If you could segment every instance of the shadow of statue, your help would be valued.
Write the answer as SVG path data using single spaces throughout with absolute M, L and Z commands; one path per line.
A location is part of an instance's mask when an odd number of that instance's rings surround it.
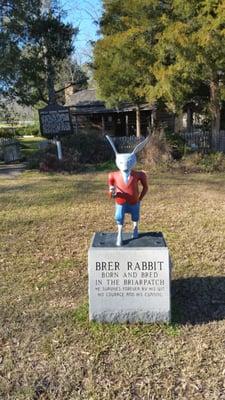
M 174 280 L 172 282 L 172 322 L 175 323 L 184 324 L 189 323 L 193 325 L 198 324 L 202 324 L 214 321 L 217 321 L 225 319 L 225 277 L 217 276 L 219 277 L 193 277 Z

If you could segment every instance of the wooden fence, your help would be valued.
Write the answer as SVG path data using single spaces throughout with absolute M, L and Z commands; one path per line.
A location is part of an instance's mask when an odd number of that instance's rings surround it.
M 21 159 L 21 156 L 20 145 L 18 141 L 12 138 L 0 138 L 0 160 L 5 162 L 7 163 L 17 161 Z
M 218 151 L 223 152 L 225 152 L 225 131 L 220 131 L 220 136 L 219 134 L 218 141 L 217 145 L 218 147 Z
M 210 131 L 206 131 L 198 129 L 191 132 L 185 132 L 181 133 L 181 135 L 184 139 L 187 146 L 194 150 L 206 153 L 210 152 L 212 149 L 212 139 Z M 220 133 L 216 139 L 215 142 L 215 146 L 217 151 L 220 152 L 225 152 L 225 131 L 220 131 Z
M 130 153 L 133 151 L 137 144 L 138 144 L 144 140 L 146 138 L 142 136 L 141 137 L 131 136 L 124 136 L 122 137 L 111 137 L 115 145 L 118 152 L 121 153 Z
M 191 132 L 182 132 L 181 135 L 183 138 L 187 147 L 194 151 L 194 150 L 199 151 L 205 153 L 209 152 L 211 147 L 211 136 L 209 132 L 198 129 Z

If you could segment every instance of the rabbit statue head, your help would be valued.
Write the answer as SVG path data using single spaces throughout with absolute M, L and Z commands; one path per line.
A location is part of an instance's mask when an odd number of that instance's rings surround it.
M 137 161 L 136 156 L 134 153 L 117 153 L 116 156 L 116 164 L 118 168 L 121 172 L 127 172 L 131 171 L 136 164 Z
M 131 153 L 118 153 L 111 137 L 107 135 L 106 136 L 106 137 L 113 149 L 116 157 L 116 164 L 119 170 L 124 173 L 130 173 L 136 164 L 137 160 L 136 155 L 139 151 L 141 151 L 148 142 L 149 141 L 149 137 L 148 137 L 138 144 Z

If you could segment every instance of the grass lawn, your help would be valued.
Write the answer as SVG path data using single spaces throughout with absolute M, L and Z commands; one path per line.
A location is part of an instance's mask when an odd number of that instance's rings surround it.
M 225 400 L 225 279 L 224 275 L 225 259 L 225 175 L 198 174 L 194 175 L 165 174 L 149 176 L 150 191 L 142 203 L 141 231 L 162 231 L 165 235 L 174 264 L 172 289 L 173 321 L 171 325 L 104 325 L 88 322 L 87 271 L 87 252 L 93 232 L 100 230 L 111 231 L 115 229 L 113 218 L 114 206 L 106 194 L 106 172 L 79 174 L 73 176 L 25 172 L 14 180 L 0 179 L 0 219 L 1 227 L 0 274 L 0 399 L 7 400 L 83 400 L 172 400 L 176 399 L 199 400 Z M 131 227 L 127 222 L 126 231 Z

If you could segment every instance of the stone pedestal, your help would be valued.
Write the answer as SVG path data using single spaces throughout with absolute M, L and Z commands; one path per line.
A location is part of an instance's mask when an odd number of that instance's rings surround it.
M 139 239 L 132 239 L 130 234 L 123 234 L 124 242 L 123 247 L 116 247 L 116 234 L 99 232 L 94 235 L 89 251 L 88 257 L 89 273 L 89 316 L 90 320 L 102 322 L 116 322 L 123 323 L 128 322 L 132 323 L 139 322 L 149 323 L 156 322 L 169 322 L 171 309 L 170 302 L 170 262 L 168 249 L 164 239 L 162 233 L 140 233 Z

